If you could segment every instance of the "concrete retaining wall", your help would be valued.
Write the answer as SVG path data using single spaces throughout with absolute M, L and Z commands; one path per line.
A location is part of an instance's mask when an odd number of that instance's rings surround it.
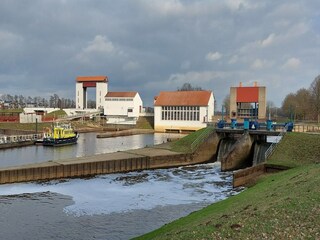
M 48 166 L 44 166 L 25 168 L 4 170 L 0 171 L 0 184 L 30 181 L 45 180 L 64 178 L 80 177 L 91 176 L 99 174 L 115 173 L 120 172 L 132 171 L 146 169 L 150 168 L 150 160 L 145 157 L 141 158 L 136 158 L 124 159 L 118 160 L 106 161 L 79 163 L 65 165 L 61 165 L 54 163 L 48 163 Z
M 246 185 L 254 182 L 256 179 L 258 177 L 264 173 L 266 172 L 265 164 L 261 164 L 255 166 L 239 170 L 234 172 L 233 175 L 233 187 L 237 187 Z
M 237 187 L 251 184 L 255 183 L 256 179 L 260 176 L 265 173 L 273 173 L 289 169 L 289 167 L 264 163 L 255 166 L 235 171 L 234 170 L 233 177 L 233 187 Z
M 174 167 L 192 164 L 201 163 L 202 161 L 208 159 L 200 158 L 196 158 L 191 154 L 178 154 L 176 155 L 169 155 L 149 157 L 150 156 L 135 157 L 113 160 L 101 160 L 94 162 L 85 162 L 75 163 L 61 164 L 53 162 L 49 162 L 44 164 L 40 164 L 37 166 L 20 168 L 0 170 L 0 184 L 21 182 L 43 180 L 47 180 L 63 178 L 83 177 L 92 176 L 99 174 L 104 174 L 113 173 L 134 171 L 148 169 L 165 168 Z
M 1 143 L 0 145 L 0 149 L 6 149 L 20 147 L 31 146 L 35 144 L 35 141 L 31 140 L 29 141 L 18 142 L 6 143 Z
M 103 128 L 104 131 L 116 131 L 123 130 L 132 129 L 136 127 L 135 123 L 134 125 L 130 124 L 117 124 L 107 123 Z
M 128 129 L 130 130 L 125 130 L 109 132 L 97 134 L 97 138 L 108 138 L 120 136 L 127 136 L 139 134 L 146 134 L 153 133 L 155 132 L 151 129 Z

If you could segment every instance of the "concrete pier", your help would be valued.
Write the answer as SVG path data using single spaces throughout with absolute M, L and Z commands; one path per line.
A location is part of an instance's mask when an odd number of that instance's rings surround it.
M 33 145 L 35 144 L 36 140 L 44 138 L 42 133 L 37 133 L 39 134 L 33 134 L 15 135 L 8 135 L 0 136 L 0 149 L 13 148 L 18 147 L 22 147 L 26 146 Z
M 127 129 L 129 130 L 114 131 L 110 132 L 102 133 L 97 134 L 97 138 L 108 138 L 122 136 L 127 136 L 141 134 L 147 134 L 154 133 L 154 130 L 152 129 Z

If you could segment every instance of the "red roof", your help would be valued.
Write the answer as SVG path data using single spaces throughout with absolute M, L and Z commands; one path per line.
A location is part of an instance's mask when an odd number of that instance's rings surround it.
M 77 82 L 108 82 L 108 77 L 106 76 L 78 76 L 76 79 Z
M 176 91 L 172 92 L 160 92 L 155 101 L 154 107 L 155 106 L 207 106 L 209 102 L 210 97 L 212 93 L 211 91 Z
M 136 96 L 137 92 L 108 92 L 105 97 L 125 97 L 132 98 L 130 97 L 134 98 Z
M 259 102 L 259 87 L 237 87 L 237 97 L 236 101 L 239 102 L 248 103 Z

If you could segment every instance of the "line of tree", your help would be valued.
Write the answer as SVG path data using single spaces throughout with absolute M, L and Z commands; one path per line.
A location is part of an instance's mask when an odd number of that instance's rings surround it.
M 183 87 L 178 88 L 177 91 L 199 91 L 203 90 L 202 88 L 197 86 L 193 86 L 189 83 L 185 83 L 181 86 Z
M 308 89 L 304 88 L 299 89 L 296 93 L 291 93 L 286 96 L 282 103 L 282 112 L 287 116 L 293 118 L 297 120 L 307 120 L 320 122 L 320 74 L 313 81 Z
M 38 97 L 32 97 L 28 96 L 26 97 L 22 95 L 17 95 L 3 94 L 0 98 L 4 103 L 8 103 L 9 107 L 11 108 L 15 108 L 36 107 L 40 107 L 61 108 L 75 108 L 75 101 L 67 98 L 61 98 L 56 94 L 50 96 L 49 99 L 37 96 Z

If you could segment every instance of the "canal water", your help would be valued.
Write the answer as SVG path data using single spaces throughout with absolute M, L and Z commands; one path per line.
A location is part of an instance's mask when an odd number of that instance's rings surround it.
M 149 232 L 165 224 L 227 197 L 237 193 L 232 187 L 232 176 L 228 173 L 221 173 L 219 163 L 207 164 L 169 169 L 148 170 L 123 174 L 115 174 L 103 175 L 87 179 L 71 179 L 38 183 L 25 183 L 0 185 L 0 239 L 6 239 L 128 239 Z
M 47 162 L 47 161 L 94 155 L 97 154 L 114 152 L 132 149 L 142 148 L 148 145 L 156 145 L 167 141 L 167 138 L 173 135 L 161 133 L 149 134 L 135 135 L 123 137 L 109 138 L 96 138 L 96 133 L 81 133 L 77 144 L 68 146 L 58 147 L 37 146 L 35 145 L 19 148 L 6 149 L 0 150 L 0 168 L 23 165 L 33 163 Z
M 124 239 L 130 239 L 158 228 L 167 223 L 196 211 L 212 203 L 228 197 L 237 193 L 237 189 L 232 189 L 232 177 L 230 173 L 221 173 L 219 163 L 210 163 L 169 169 L 147 170 L 135 172 L 103 175 L 82 179 L 66 179 L 42 182 L 11 184 L 0 185 L 0 239 Z M 164 142 L 168 138 L 167 134 L 143 135 L 104 139 L 97 139 L 94 133 L 82 135 L 77 145 L 55 148 L 45 148 L 41 146 L 35 146 L 1 151 L 1 157 L 2 165 L 16 165 L 23 164 L 57 159 L 95 154 L 142 147 Z

